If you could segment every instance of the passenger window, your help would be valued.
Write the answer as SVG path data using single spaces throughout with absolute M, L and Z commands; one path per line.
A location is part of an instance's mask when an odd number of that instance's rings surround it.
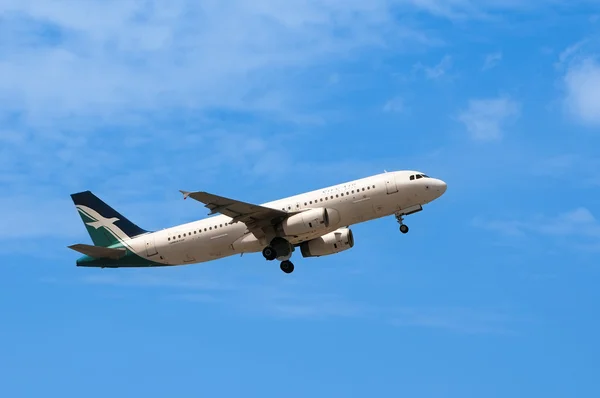
M 181 235 L 178 235 L 178 238 L 181 238 Z
M 172 239 L 169 237 L 168 240 L 169 241 Z

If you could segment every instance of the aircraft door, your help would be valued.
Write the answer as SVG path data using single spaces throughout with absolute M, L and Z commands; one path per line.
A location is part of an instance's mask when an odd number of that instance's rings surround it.
M 154 238 L 153 236 L 150 236 L 146 239 L 145 243 L 146 247 L 146 251 L 147 257 L 150 257 L 155 255 L 158 254 L 157 250 L 156 250 Z
M 386 186 L 387 194 L 392 194 L 398 192 L 398 190 L 395 179 L 395 173 L 385 173 L 384 175 Z

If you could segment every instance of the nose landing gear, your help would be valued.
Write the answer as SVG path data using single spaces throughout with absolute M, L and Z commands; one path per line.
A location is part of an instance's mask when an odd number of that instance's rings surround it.
M 400 225 L 399 230 L 400 228 L 400 232 L 404 234 L 408 233 L 409 229 L 408 226 L 403 223 L 403 214 L 399 213 L 396 213 L 395 216 L 397 220 Z

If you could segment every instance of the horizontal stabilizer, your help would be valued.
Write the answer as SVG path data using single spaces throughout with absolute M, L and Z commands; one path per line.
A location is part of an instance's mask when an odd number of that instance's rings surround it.
M 103 258 L 118 259 L 124 257 L 126 254 L 126 249 L 122 248 L 109 248 L 84 244 L 74 244 L 76 245 L 67 246 L 71 249 L 94 258 Z

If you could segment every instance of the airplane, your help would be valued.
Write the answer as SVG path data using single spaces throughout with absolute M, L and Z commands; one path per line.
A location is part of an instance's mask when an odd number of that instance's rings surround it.
M 201 191 L 181 191 L 184 199 L 191 198 L 203 204 L 214 216 L 153 232 L 142 229 L 105 203 L 89 190 L 70 195 L 94 245 L 76 244 L 67 247 L 84 255 L 76 261 L 76 266 L 107 268 L 173 266 L 201 263 L 239 254 L 262 252 L 263 257 L 269 261 L 278 260 L 282 271 L 288 274 L 294 272 L 294 264 L 289 260 L 298 247 L 303 258 L 326 256 L 348 250 L 354 246 L 354 238 L 350 226 L 375 219 L 394 215 L 400 226 L 400 232 L 406 234 L 410 228 L 404 223 L 404 217 L 421 211 L 425 205 L 442 196 L 448 187 L 445 182 L 418 171 L 403 170 L 379 174 L 258 205 L 244 202 Z

